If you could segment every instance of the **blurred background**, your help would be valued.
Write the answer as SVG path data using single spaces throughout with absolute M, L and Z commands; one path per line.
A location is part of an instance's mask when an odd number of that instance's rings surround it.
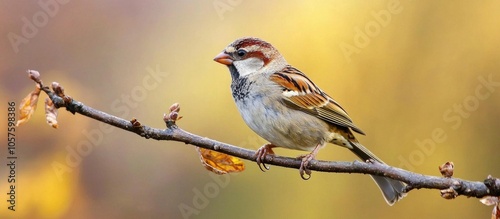
M 244 36 L 260 37 L 275 45 L 291 64 L 300 69 L 345 107 L 357 125 L 367 132 L 358 139 L 388 164 L 420 173 L 439 176 L 438 166 L 447 161 L 455 162 L 455 177 L 481 181 L 490 174 L 499 178 L 500 80 L 500 1 L 471 2 L 402 1 L 258 1 L 236 0 L 182 1 L 0 1 L 0 75 L 0 95 L 2 122 L 6 125 L 7 101 L 19 101 L 35 87 L 26 74 L 27 69 L 39 70 L 46 85 L 55 80 L 63 85 L 67 94 L 92 107 L 127 119 L 136 118 L 145 125 L 164 129 L 162 116 L 173 102 L 180 102 L 182 119 L 177 125 L 192 133 L 255 150 L 266 142 L 246 127 L 233 102 L 229 89 L 231 79 L 227 68 L 213 61 L 213 57 L 235 39 Z M 266 173 L 261 172 L 255 163 L 246 161 L 247 170 L 237 175 L 216 176 L 204 169 L 193 146 L 175 142 L 147 140 L 132 133 L 109 127 L 82 116 L 59 110 L 59 130 L 50 127 L 45 123 L 42 94 L 38 109 L 30 122 L 16 129 L 17 157 L 16 212 L 7 211 L 7 143 L 1 143 L 0 160 L 3 166 L 0 170 L 1 218 L 353 218 L 489 218 L 492 208 L 481 204 L 477 199 L 461 197 L 451 201 L 442 199 L 437 190 L 412 191 L 405 199 L 391 207 L 386 204 L 376 186 L 368 176 L 355 174 L 314 173 L 311 180 L 303 181 L 295 169 L 273 167 Z M 318 159 L 349 161 L 357 159 L 350 151 L 330 145 L 319 153 Z M 276 154 L 295 157 L 305 152 L 277 149 Z M 5 133 L 1 142 L 7 142 Z

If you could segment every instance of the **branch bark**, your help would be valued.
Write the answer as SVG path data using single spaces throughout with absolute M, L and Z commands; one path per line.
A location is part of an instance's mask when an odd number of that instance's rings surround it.
M 425 175 L 420 174 L 376 162 L 364 162 L 356 161 L 350 162 L 312 160 L 308 169 L 321 172 L 349 173 L 368 174 L 382 176 L 398 180 L 406 183 L 406 193 L 414 189 L 440 189 L 442 198 L 452 199 L 460 195 L 469 197 L 482 198 L 488 196 L 500 197 L 500 179 L 489 176 L 482 182 L 478 181 L 471 181 L 450 177 L 441 177 Z M 160 129 L 142 125 L 136 119 L 128 120 L 114 116 L 90 107 L 64 94 L 64 90 L 56 81 L 52 85 L 52 91 L 47 87 L 44 86 L 38 75 L 33 76 L 30 72 L 30 78 L 34 80 L 49 97 L 58 109 L 63 107 L 74 114 L 79 114 L 114 126 L 121 129 L 138 134 L 138 135 L 147 139 L 151 139 L 184 142 L 184 143 L 216 151 L 251 161 L 256 162 L 255 151 L 242 148 L 190 133 L 180 128 L 175 124 L 175 120 L 171 120 L 165 119 L 166 125 L 166 129 Z M 266 155 L 264 163 L 282 167 L 298 169 L 301 163 L 300 159 L 287 157 Z M 450 176 L 449 169 L 446 175 L 444 172 L 442 176 Z M 451 176 L 453 169 L 453 165 L 451 165 Z

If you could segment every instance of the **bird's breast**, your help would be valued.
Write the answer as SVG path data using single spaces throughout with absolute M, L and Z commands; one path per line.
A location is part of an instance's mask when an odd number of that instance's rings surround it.
M 233 88 L 233 96 L 242 117 L 248 126 L 259 135 L 271 143 L 277 146 L 293 149 L 309 151 L 313 149 L 316 145 L 324 143 L 328 137 L 328 124 L 317 118 L 304 112 L 289 108 L 283 103 L 280 89 L 274 90 L 271 86 L 264 89 L 257 89 L 254 84 L 246 84 L 236 84 L 233 86 L 240 86 L 244 89 L 235 92 Z

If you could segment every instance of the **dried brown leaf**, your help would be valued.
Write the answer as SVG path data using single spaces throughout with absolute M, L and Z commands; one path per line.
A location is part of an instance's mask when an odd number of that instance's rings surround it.
M 45 101 L 45 110 L 46 120 L 48 124 L 54 128 L 58 128 L 58 124 L 57 119 L 58 112 L 57 109 L 54 104 L 51 100 L 50 98 L 46 98 Z
M 16 126 L 18 126 L 27 122 L 31 117 L 34 113 L 36 109 L 38 100 L 41 90 L 38 84 L 37 84 L 35 88 L 35 90 L 30 93 L 24 98 L 21 101 L 19 111 L 19 118 L 16 124 Z
M 481 198 L 479 201 L 484 204 L 488 206 L 490 206 L 495 205 L 499 203 L 499 198 L 497 197 L 491 196 L 488 196 Z
M 213 172 L 217 174 L 225 174 L 233 172 L 240 172 L 244 171 L 245 167 L 243 162 L 239 159 L 235 157 L 222 153 L 215 151 L 197 147 L 196 148 L 199 153 L 201 162 L 206 169 Z
M 495 219 L 500 219 L 500 204 L 498 204 L 493 208 L 492 213 L 492 217 L 490 218 Z

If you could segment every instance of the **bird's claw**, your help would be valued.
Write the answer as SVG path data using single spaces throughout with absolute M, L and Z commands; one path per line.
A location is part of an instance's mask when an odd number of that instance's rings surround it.
M 264 163 L 265 157 L 269 154 L 274 155 L 274 151 L 271 149 L 276 146 L 270 144 L 266 144 L 258 149 L 255 155 L 256 157 L 256 162 L 258 165 L 261 171 L 265 172 L 270 169 L 270 167 Z
M 301 164 L 299 169 L 299 173 L 302 179 L 307 180 L 309 180 L 311 177 L 312 171 L 309 169 L 308 168 L 309 162 L 313 160 L 315 157 L 315 155 L 311 153 L 311 154 L 304 155 L 297 157 L 300 159 L 302 159 Z
M 260 169 L 262 172 L 267 172 L 265 171 L 270 170 L 270 166 L 269 166 L 264 163 L 258 163 L 258 165 Z

